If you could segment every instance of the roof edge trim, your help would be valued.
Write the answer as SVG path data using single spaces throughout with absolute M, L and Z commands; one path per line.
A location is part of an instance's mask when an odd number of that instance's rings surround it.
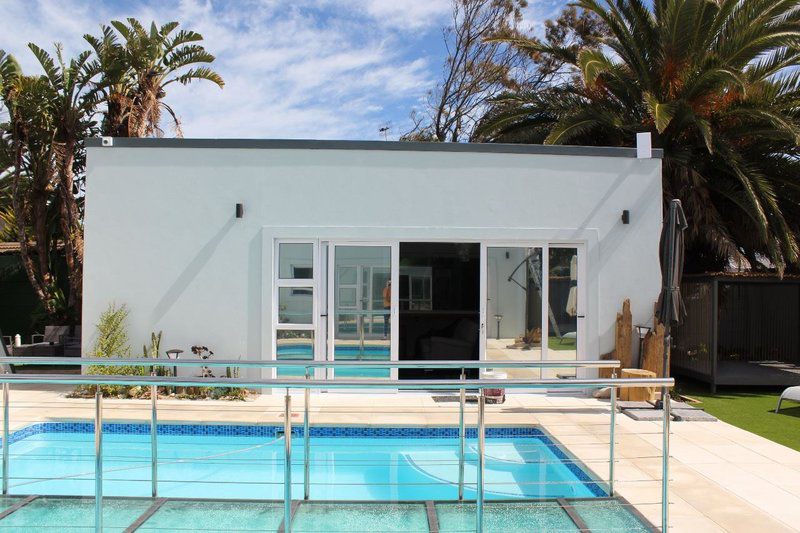
M 137 138 L 114 138 L 112 148 L 183 148 L 206 149 L 297 149 L 320 150 L 367 150 L 472 153 L 525 154 L 534 155 L 557 155 L 636 158 L 638 150 L 634 147 L 578 146 L 564 145 L 507 144 L 493 143 L 455 143 L 343 140 L 268 139 Z M 96 137 L 86 139 L 86 146 L 93 148 L 102 147 L 102 138 Z M 663 159 L 663 149 L 653 149 L 653 159 Z

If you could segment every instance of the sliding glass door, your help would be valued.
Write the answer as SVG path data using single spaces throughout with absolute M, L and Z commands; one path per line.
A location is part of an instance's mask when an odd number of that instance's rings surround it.
M 396 253 L 396 247 L 390 244 L 331 244 L 328 248 L 328 359 L 338 361 L 388 361 L 392 359 L 396 322 L 397 289 L 393 283 L 393 258 Z M 376 378 L 388 378 L 397 374 L 390 369 L 347 368 L 338 370 L 328 377 L 357 379 Z
M 584 303 L 580 290 L 581 248 L 577 246 L 549 244 L 526 246 L 496 246 L 489 244 L 485 249 L 485 299 L 483 308 L 485 328 L 482 357 L 486 360 L 525 360 L 529 361 L 552 360 L 578 360 Z M 547 378 L 576 376 L 575 369 L 531 370 L 516 370 L 503 370 L 511 378 Z

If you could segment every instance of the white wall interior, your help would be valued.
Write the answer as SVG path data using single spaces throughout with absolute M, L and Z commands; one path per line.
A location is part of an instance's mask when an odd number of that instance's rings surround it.
M 429 240 L 518 243 L 537 241 L 584 244 L 586 248 L 587 340 L 585 358 L 594 359 L 614 348 L 614 320 L 624 298 L 631 298 L 634 324 L 650 324 L 659 287 L 658 243 L 661 221 L 661 160 L 610 156 L 402 150 L 278 148 L 183 147 L 173 142 L 169 146 L 89 147 L 86 198 L 83 336 L 83 353 L 89 353 L 98 316 L 112 301 L 130 308 L 129 331 L 134 353 L 149 340 L 150 331 L 164 330 L 162 348 L 188 349 L 193 343 L 209 346 L 219 358 L 271 359 L 273 244 L 279 238 L 341 239 L 372 241 Z M 244 203 L 244 218 L 235 219 L 235 203 Z M 631 214 L 630 224 L 624 225 L 619 217 L 626 208 Z

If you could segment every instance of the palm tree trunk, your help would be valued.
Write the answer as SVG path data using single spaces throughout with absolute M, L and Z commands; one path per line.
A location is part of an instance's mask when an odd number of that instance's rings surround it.
M 14 138 L 14 178 L 12 184 L 12 206 L 17 224 L 17 234 L 20 247 L 20 259 L 29 281 L 37 297 L 41 303 L 46 313 L 52 315 L 54 312 L 53 303 L 50 293 L 50 289 L 52 282 L 46 250 L 42 250 L 43 242 L 36 242 L 37 252 L 39 256 L 39 273 L 38 277 L 28 246 L 28 236 L 25 228 L 27 218 L 21 188 L 22 146 L 18 140 Z
M 69 291 L 68 306 L 75 316 L 80 316 L 82 296 L 82 273 L 83 241 L 76 199 L 73 193 L 74 179 L 73 168 L 77 143 L 75 139 L 71 138 L 65 142 L 59 155 L 59 175 L 60 221 L 64 242 L 65 257 L 68 270 Z

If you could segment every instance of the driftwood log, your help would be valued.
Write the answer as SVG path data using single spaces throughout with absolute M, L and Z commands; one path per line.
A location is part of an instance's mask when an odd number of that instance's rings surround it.
M 629 299 L 625 299 L 623 303 L 622 312 L 617 314 L 616 325 L 616 333 L 615 358 L 621 362 L 622 368 L 630 368 L 632 365 L 632 336 L 633 332 L 632 317 Z
M 641 365 L 642 369 L 652 371 L 658 377 L 667 377 L 663 375 L 664 348 L 664 337 L 665 329 L 662 323 L 656 323 L 654 328 L 646 335 L 643 341 L 643 351 L 641 359 Z M 669 353 L 666 357 L 669 358 Z M 669 370 L 669 363 L 667 367 Z
M 658 393 L 654 387 L 631 387 L 629 388 L 621 388 L 619 394 L 621 400 L 626 401 L 638 402 L 645 401 L 655 401 Z M 626 368 L 621 371 L 621 378 L 650 378 L 655 377 L 655 373 L 649 370 L 641 369 Z
M 632 317 L 629 299 L 625 299 L 622 308 L 622 312 L 617 314 L 615 332 L 615 346 L 614 351 L 604 354 L 599 358 L 602 360 L 620 360 L 622 368 L 628 368 L 632 366 L 632 342 L 633 332 Z M 600 378 L 610 378 L 614 369 L 599 369 L 598 374 Z

